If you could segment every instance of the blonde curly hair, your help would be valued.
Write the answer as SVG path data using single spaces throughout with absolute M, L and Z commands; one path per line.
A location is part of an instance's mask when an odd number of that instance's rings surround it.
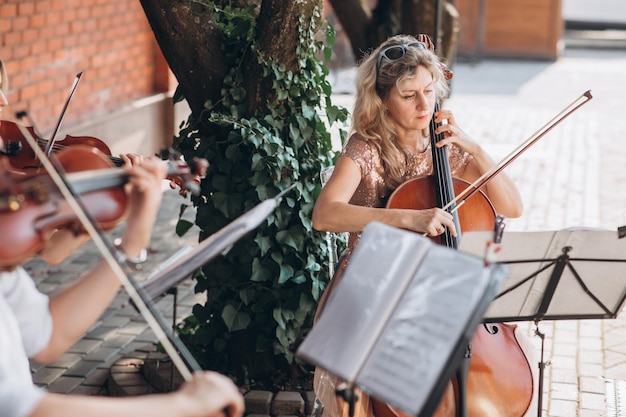
M 384 104 L 392 88 L 396 88 L 400 84 L 415 77 L 420 66 L 425 67 L 431 74 L 433 78 L 433 85 L 438 101 L 447 94 L 448 86 L 444 72 L 445 67 L 434 52 L 429 38 L 425 35 L 421 35 L 417 38 L 406 35 L 396 35 L 383 42 L 380 46 L 367 55 L 358 66 L 356 83 L 357 91 L 352 117 L 352 134 L 357 134 L 368 140 L 380 153 L 385 171 L 396 185 L 401 183 L 409 152 L 398 143 L 395 124 L 391 119 L 385 116 Z M 404 53 L 396 59 L 388 59 L 381 55 L 381 51 L 394 45 L 401 45 Z M 423 136 L 428 137 L 430 133 L 426 131 Z
M 8 90 L 8 77 L 7 73 L 6 68 L 1 58 L 0 60 L 0 90 L 1 90 L 6 94 Z

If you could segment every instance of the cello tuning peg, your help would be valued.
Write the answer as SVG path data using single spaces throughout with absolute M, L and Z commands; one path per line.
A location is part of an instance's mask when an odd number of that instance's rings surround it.
M 15 113 L 15 116 L 17 120 L 20 120 L 28 116 L 28 115 L 27 111 L 23 110 Z

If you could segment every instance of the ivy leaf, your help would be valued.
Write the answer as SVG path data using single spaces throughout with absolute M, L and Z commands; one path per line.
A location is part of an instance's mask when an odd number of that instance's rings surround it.
M 276 322 L 281 329 L 286 329 L 286 324 L 284 320 L 283 321 L 282 310 L 279 306 L 273 310 L 273 317 Z
M 299 250 L 299 248 L 295 237 L 291 234 L 289 230 L 280 230 L 276 235 L 276 240 L 280 243 L 291 247 L 294 249 Z
M 267 237 L 257 237 L 255 240 L 261 252 L 262 257 L 264 255 L 271 249 L 272 245 L 271 240 Z
M 281 266 L 280 264 L 280 273 L 278 281 L 279 284 L 283 284 L 289 280 L 294 275 L 294 271 L 292 267 L 291 266 L 286 264 L 282 264 Z
M 247 313 L 241 312 L 231 305 L 228 305 L 223 308 L 221 316 L 230 333 L 239 330 L 243 330 L 247 328 L 251 320 L 249 315 Z
M 193 227 L 194 223 L 191 222 L 183 219 L 179 219 L 176 225 L 176 233 L 178 237 L 183 236 Z
M 249 305 L 251 301 L 253 301 L 257 292 L 255 288 L 251 287 L 249 287 L 243 289 L 239 291 L 239 296 L 245 305 Z
M 260 260 L 258 258 L 254 258 L 252 266 L 252 274 L 250 278 L 251 281 L 260 282 L 267 281 L 271 279 L 271 275 L 270 271 L 266 268 L 262 267 Z

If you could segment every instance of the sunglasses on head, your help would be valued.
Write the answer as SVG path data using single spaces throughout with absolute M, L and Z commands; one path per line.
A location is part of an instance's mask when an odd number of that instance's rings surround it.
M 415 47 L 424 49 L 428 49 L 428 46 L 423 42 L 416 41 L 418 42 L 413 42 L 400 44 L 389 46 L 385 48 L 380 51 L 377 58 L 376 71 L 376 78 L 378 78 L 379 71 L 383 57 L 390 61 L 393 61 L 402 58 L 406 53 L 407 47 Z

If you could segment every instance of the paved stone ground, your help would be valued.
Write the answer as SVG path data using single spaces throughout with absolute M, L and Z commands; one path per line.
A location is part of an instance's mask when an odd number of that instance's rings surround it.
M 53 392 L 91 394 L 107 394 L 106 382 L 110 367 L 121 358 L 141 352 L 153 351 L 156 338 L 146 322 L 129 302 L 129 298 L 125 291 L 121 290 L 110 306 L 80 341 L 55 362 L 47 366 L 32 363 L 34 382 Z M 162 263 L 184 246 L 197 244 L 197 231 L 192 230 L 182 238 L 175 235 L 175 228 L 181 204 L 189 204 L 189 200 L 183 198 L 174 190 L 164 187 L 163 199 L 151 245 L 149 258 L 141 272 L 136 274 L 135 278 L 140 281 L 144 279 Z M 24 266 L 33 276 L 39 288 L 46 293 L 51 293 L 76 280 L 83 272 L 100 259 L 94 244 L 89 241 L 69 258 L 57 266 L 51 266 L 37 259 L 32 260 Z M 176 320 L 178 321 L 190 314 L 191 308 L 196 302 L 202 302 L 202 297 L 193 293 L 193 283 L 189 279 L 177 286 Z M 174 306 L 172 294 L 155 301 L 160 314 L 169 321 L 173 320 Z M 121 226 L 107 233 L 113 238 L 121 233 Z M 187 219 L 193 210 L 183 216 Z
M 506 171 L 519 185 L 526 211 L 521 218 L 507 221 L 507 229 L 512 231 L 555 230 L 576 226 L 595 227 L 613 230 L 626 223 L 626 153 L 623 136 L 626 131 L 626 119 L 623 114 L 626 92 L 626 47 L 609 49 L 567 50 L 557 62 L 511 61 L 502 60 L 455 64 L 452 96 L 444 106 L 453 109 L 461 126 L 474 137 L 481 140 L 496 159 L 502 158 L 522 143 L 570 102 L 587 90 L 591 90 L 594 98 L 511 164 Z M 626 405 L 619 402 L 626 380 L 626 320 L 623 315 L 613 320 L 573 320 L 540 322 L 540 330 L 546 334 L 545 354 L 551 365 L 546 368 L 542 415 L 554 417 L 589 417 L 626 415 Z M 128 303 L 128 298 L 122 291 L 102 317 L 83 338 L 57 362 L 48 366 L 33 365 L 35 382 L 55 392 L 94 394 L 106 394 L 105 382 L 109 367 L 125 355 L 150 346 L 156 340 L 148 327 Z M 181 246 L 196 243 L 196 234 L 181 240 L 173 232 L 179 205 L 186 202 L 173 191 L 166 191 L 153 242 L 153 253 L 146 271 L 164 261 Z M 55 268 L 34 260 L 26 265 L 44 291 L 51 292 L 72 281 L 97 258 L 92 246 L 88 244 L 68 260 Z M 177 317 L 184 317 L 197 300 L 190 283 L 181 283 Z M 349 93 L 353 85 L 353 72 L 346 72 L 338 76 L 336 91 Z M 167 297 L 157 303 L 167 317 L 171 317 L 171 300 Z M 538 350 L 540 345 L 530 322 L 522 324 Z M 336 102 L 350 107 L 352 99 L 350 94 L 336 95 Z

